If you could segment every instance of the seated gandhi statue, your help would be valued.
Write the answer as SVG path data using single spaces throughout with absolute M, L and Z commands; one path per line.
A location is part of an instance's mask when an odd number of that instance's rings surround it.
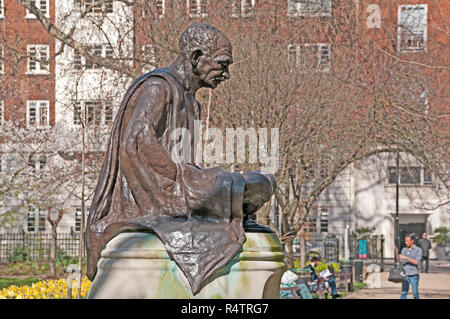
M 191 131 L 193 138 L 194 120 L 200 120 L 201 108 L 194 95 L 201 88 L 215 88 L 222 82 L 230 78 L 229 67 L 233 62 L 231 41 L 218 29 L 205 23 L 195 23 L 187 28 L 182 34 L 179 41 L 179 54 L 169 67 L 156 69 L 142 76 L 133 83 L 125 95 L 114 121 L 110 138 L 88 217 L 86 228 L 87 276 L 91 281 L 95 276 L 100 254 L 106 243 L 121 232 L 132 231 L 153 232 L 158 236 L 169 254 L 187 278 L 194 294 L 200 290 L 209 276 L 227 264 L 241 248 L 246 239 L 243 224 L 244 219 L 258 210 L 274 193 L 276 182 L 272 175 L 258 172 L 238 173 L 227 172 L 218 167 L 202 169 L 194 164 L 194 159 L 174 160 L 171 156 L 172 149 L 177 142 L 171 134 L 177 127 Z

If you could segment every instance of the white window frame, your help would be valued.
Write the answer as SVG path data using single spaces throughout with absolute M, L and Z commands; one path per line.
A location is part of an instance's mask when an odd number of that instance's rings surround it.
M 166 1 L 164 0 L 151 0 L 152 3 L 150 3 L 146 1 L 144 6 L 142 8 L 142 18 L 147 18 L 147 15 L 149 15 L 151 19 L 152 15 L 147 13 L 150 11 L 150 12 L 154 9 L 160 8 L 161 10 L 161 14 L 157 17 L 160 19 L 164 18 L 164 17 L 166 13 L 166 4 L 165 6 Z
M 95 64 L 92 64 L 92 67 L 86 67 L 87 63 L 86 59 L 81 53 L 77 53 L 76 49 L 72 52 L 74 53 L 73 59 L 74 63 L 73 64 L 73 68 L 78 71 L 79 70 L 88 70 L 92 71 L 97 70 L 102 70 L 103 67 L 100 67 Z M 95 47 L 97 47 L 101 46 L 101 52 L 100 57 L 105 58 L 113 58 L 114 56 L 114 50 L 111 45 L 104 44 L 100 44 L 96 43 L 98 44 L 90 44 L 86 46 L 90 51 L 90 54 L 95 56 L 94 53 Z M 77 68 L 75 62 L 78 58 L 79 59 L 80 69 Z
M 397 44 L 397 48 L 399 53 L 420 52 L 427 51 L 427 41 L 428 19 L 428 4 L 409 4 L 407 5 L 398 5 L 398 29 L 397 31 L 398 35 Z M 404 29 L 402 25 L 402 13 L 407 10 L 416 10 L 424 10 L 424 23 L 422 32 L 423 42 L 423 47 L 418 46 L 409 48 L 405 48 L 402 44 L 402 36 L 410 31 Z M 411 32 L 412 34 L 417 36 L 419 34 Z M 421 21 L 418 22 L 421 23 Z
M 165 15 L 166 6 L 165 4 L 165 0 L 153 0 L 155 1 L 154 5 L 156 6 L 154 7 L 161 7 L 161 12 L 162 12 L 159 16 L 160 19 L 164 17 Z
M 320 207 L 318 211 L 319 211 L 320 215 L 320 224 L 318 228 L 319 232 L 322 233 L 328 233 L 329 231 L 329 216 L 330 218 L 329 212 L 329 208 L 327 207 Z M 326 223 L 326 231 L 324 230 L 324 226 Z
M 293 44 L 289 44 L 287 49 L 288 51 L 288 56 L 291 56 L 291 52 L 295 52 L 295 65 L 299 67 L 299 59 L 302 53 L 302 48 L 314 46 L 314 48 L 315 46 L 317 51 L 316 70 L 320 72 L 329 72 L 331 68 L 331 44 L 327 43 L 302 43 L 297 45 Z M 321 67 L 322 55 L 321 55 L 323 47 L 327 47 L 328 53 L 328 65 L 324 68 Z
M 318 66 L 317 66 L 319 70 L 323 72 L 327 72 L 330 71 L 331 67 L 331 44 L 325 43 L 318 43 Z M 327 66 L 324 68 L 322 68 L 322 49 L 326 47 L 328 51 L 328 59 Z
M 76 207 L 75 209 L 75 213 L 74 230 L 76 232 L 80 232 L 81 228 L 81 224 L 82 208 L 80 207 Z
M 50 17 L 49 12 L 50 11 L 49 4 L 49 0 L 43 0 L 44 1 L 46 2 L 46 13 L 43 15 L 47 18 L 49 18 Z M 38 18 L 27 9 L 26 10 L 26 19 L 36 19 Z M 38 2 L 43 1 L 41 0 L 32 0 L 30 1 L 35 1 L 35 5 L 38 9 L 42 11 L 40 7 L 36 6 L 36 2 Z
M 37 44 L 30 44 L 32 45 L 27 45 L 27 57 L 28 55 L 27 62 L 27 70 L 26 74 L 29 75 L 38 75 L 43 74 L 41 75 L 46 75 L 50 74 L 49 51 L 49 45 Z M 45 48 L 46 54 L 45 58 L 46 60 L 46 65 L 43 66 L 40 61 L 42 60 L 42 49 Z M 34 60 L 33 62 L 30 56 L 30 51 L 34 47 L 36 54 L 35 62 Z M 36 68 L 35 70 L 31 70 L 31 62 L 37 63 L 35 64 Z
M 413 101 L 416 102 L 419 107 L 422 106 L 423 106 L 423 110 L 424 114 L 428 114 L 429 110 L 429 104 L 428 91 L 425 89 L 424 89 L 417 93 L 419 93 L 419 95 L 414 98 Z
M 318 232 L 317 221 L 317 216 L 309 215 L 311 216 L 308 216 L 305 224 L 304 231 L 308 233 L 313 234 Z
M 329 4 L 326 6 L 330 9 L 327 10 L 323 10 L 315 12 L 308 12 L 305 8 L 306 2 L 309 1 L 315 1 L 313 0 L 288 0 L 288 10 L 287 15 L 290 17 L 331 17 L 332 15 L 332 0 L 318 0 L 321 1 L 325 1 Z
M 0 45 L 0 75 L 4 74 L 5 73 L 4 60 L 4 46 L 2 45 Z
M 36 214 L 34 209 L 30 208 L 28 212 L 27 211 L 26 224 L 26 231 L 29 233 L 35 233 L 36 231 Z
M 154 65 L 148 64 L 149 63 L 144 63 L 141 68 L 142 72 L 147 73 L 154 70 L 156 67 L 154 66 L 156 63 L 156 49 L 154 45 L 150 44 L 142 46 L 141 51 L 142 55 L 141 53 L 142 58 L 144 61 L 148 61 L 154 64 Z
M 4 18 L 5 17 L 4 14 L 4 0 L 0 0 L 0 19 Z
M 106 4 L 107 2 L 102 3 L 100 9 L 95 9 L 96 6 L 93 7 L 90 12 L 86 14 L 93 15 L 114 14 L 114 1 L 110 1 L 110 7 L 112 12 L 107 12 L 107 8 Z M 94 3 L 99 0 L 94 0 L 90 3 L 86 4 L 86 0 L 74 0 L 74 6 L 76 10 L 81 11 L 85 11 L 90 5 Z
M 253 16 L 256 4 L 256 0 L 233 0 L 232 5 L 232 17 L 235 18 L 247 18 Z M 246 6 L 250 7 L 247 13 Z
M 190 18 L 197 18 L 199 17 L 204 18 L 208 17 L 208 15 L 206 11 L 206 8 L 209 3 L 209 0 L 186 0 L 187 12 Z M 191 13 L 191 3 L 192 3 L 195 2 L 197 6 L 197 8 L 196 13 Z
M 33 173 L 39 172 L 45 170 L 48 164 L 48 159 L 46 155 L 42 154 L 38 155 L 39 154 L 35 154 L 31 155 L 28 161 L 28 165 L 31 169 Z
M 433 175 L 430 171 L 429 175 L 429 180 L 425 179 L 427 170 L 425 167 L 415 166 L 400 166 L 399 169 L 399 174 L 397 177 L 397 181 L 398 179 L 399 186 L 411 186 L 416 187 L 433 185 L 434 181 Z M 418 168 L 419 170 L 419 183 L 402 183 L 402 169 L 411 169 L 414 168 Z M 390 174 L 391 170 L 396 170 L 396 166 L 390 166 L 388 167 L 387 176 L 387 184 L 388 186 L 392 186 L 396 185 L 396 183 L 390 181 Z
M 4 121 L 4 100 L 2 99 L 0 99 L 0 125 L 3 125 Z
M 73 230 L 78 233 L 81 229 L 81 214 L 82 208 L 80 207 L 75 207 L 75 213 L 74 226 Z M 85 207 L 85 211 L 84 218 L 85 222 L 84 226 L 86 229 L 86 222 L 90 208 L 91 207 Z M 80 222 L 79 229 L 77 229 L 77 222 Z
M 426 186 L 429 185 L 433 185 L 433 182 L 434 178 L 432 172 L 428 171 L 426 168 L 422 168 L 421 173 L 421 181 L 422 185 Z M 426 178 L 425 172 L 428 172 L 429 180 L 427 179 Z
M 114 120 L 114 112 L 113 105 L 112 101 L 94 100 L 82 100 L 74 102 L 73 116 L 73 120 L 72 122 L 74 126 L 80 126 L 82 121 L 85 123 L 86 127 L 90 127 L 111 125 Z M 87 123 L 88 110 L 86 104 L 91 103 L 98 107 L 97 112 L 99 109 L 99 114 L 100 118 L 97 123 L 95 115 L 97 113 L 93 113 L 94 118 L 92 123 Z M 77 115 L 81 113 L 81 120 Z M 108 120 L 107 116 L 111 116 Z
M 429 113 L 429 103 L 428 92 L 425 90 L 421 92 L 421 94 L 420 98 L 423 100 L 424 104 L 424 113 L 427 114 Z
M 38 209 L 33 207 L 29 207 L 29 209 L 27 213 L 26 221 L 26 225 L 25 225 L 27 233 L 32 233 L 45 232 L 47 228 L 47 221 L 46 219 L 47 211 L 43 209 Z M 33 228 L 34 229 L 30 230 L 29 225 L 29 221 L 33 220 Z
M 26 123 L 28 127 L 46 128 L 50 127 L 50 115 L 49 117 L 50 109 L 50 102 L 47 100 L 29 100 L 28 99 L 27 104 Z M 35 107 L 35 123 L 30 123 L 31 121 L 30 111 L 33 106 Z M 43 125 L 41 119 L 42 121 L 42 107 L 46 107 L 46 121 L 47 123 Z

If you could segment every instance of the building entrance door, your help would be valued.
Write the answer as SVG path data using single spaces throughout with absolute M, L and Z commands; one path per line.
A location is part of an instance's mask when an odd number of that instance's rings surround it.
M 417 239 L 421 238 L 422 233 L 425 232 L 425 223 L 408 223 L 404 224 L 400 223 L 399 225 L 400 229 L 400 247 L 399 254 L 401 250 L 405 246 L 404 242 L 405 236 L 411 233 L 415 233 L 417 235 Z

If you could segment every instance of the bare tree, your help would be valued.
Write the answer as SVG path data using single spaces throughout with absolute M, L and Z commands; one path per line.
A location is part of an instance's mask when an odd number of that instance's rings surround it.
M 85 103 L 80 106 L 77 102 L 86 98 L 83 92 L 96 91 L 103 102 L 109 93 L 112 101 L 118 101 L 129 83 L 146 69 L 165 65 L 176 55 L 178 36 L 188 24 L 200 20 L 216 25 L 229 36 L 233 44 L 235 62 L 232 66 L 232 79 L 216 91 L 202 90 L 198 96 L 203 105 L 210 105 L 209 112 L 201 113 L 208 126 L 220 128 L 276 128 L 280 131 L 278 180 L 280 185 L 274 198 L 282 213 L 282 226 L 279 236 L 286 245 L 288 263 L 292 265 L 292 240 L 297 236 L 305 237 L 305 223 L 312 209 L 323 192 L 352 164 L 375 154 L 398 150 L 412 155 L 432 170 L 448 189 L 448 110 L 440 106 L 449 104 L 443 83 L 448 76 L 445 59 L 433 49 L 417 58 L 402 56 L 392 49 L 397 43 L 397 25 L 388 25 L 380 31 L 383 36 L 381 40 L 377 39 L 366 29 L 360 13 L 366 8 L 355 6 L 353 1 L 339 1 L 333 11 L 333 18 L 291 19 L 279 7 L 268 2 L 251 10 L 250 18 L 243 18 L 242 12 L 234 13 L 231 0 L 224 6 L 212 4 L 208 15 L 185 12 L 179 1 L 169 1 L 163 9 L 154 2 L 137 1 L 132 4 L 125 1 L 113 1 L 117 20 L 111 18 L 105 10 L 108 1 L 99 1 L 94 4 L 100 9 L 93 15 L 94 5 L 83 6 L 78 10 L 63 10 L 55 23 L 46 18 L 28 1 L 22 1 L 23 5 L 34 13 L 51 36 L 58 40 L 57 54 L 65 56 L 65 61 L 71 61 L 63 73 L 72 76 L 70 81 L 62 82 L 58 96 L 69 114 L 86 114 Z M 87 40 L 93 38 L 114 49 L 108 54 L 98 54 Z M 440 32 L 444 45 L 448 42 L 448 26 L 435 22 L 432 32 Z M 88 86 L 86 76 L 95 64 L 100 71 Z M 258 163 L 238 164 L 231 169 L 258 169 Z M 268 207 L 260 212 L 260 219 L 267 222 Z M 82 61 L 76 72 L 71 71 L 74 61 Z M 91 117 L 84 115 L 83 130 Z M 95 149 L 101 154 L 101 146 Z M 92 82 L 101 83 L 93 87 Z M 302 265 L 305 258 L 303 250 Z

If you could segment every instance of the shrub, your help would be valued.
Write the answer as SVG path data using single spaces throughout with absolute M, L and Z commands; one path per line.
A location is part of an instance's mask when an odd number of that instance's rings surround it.
M 67 255 L 67 253 L 62 249 L 58 247 L 57 246 L 56 255 L 56 267 L 61 267 L 64 269 L 65 269 L 71 264 L 75 264 L 78 262 L 78 258 Z
M 329 266 L 332 266 L 334 270 L 334 272 L 339 272 L 340 268 L 340 265 L 337 263 L 332 262 L 328 263 L 326 263 L 326 260 L 323 260 L 319 262 L 319 264 L 315 268 L 317 273 L 319 273 L 327 269 L 328 269 Z M 305 269 L 310 263 L 309 261 L 305 266 Z
M 3 289 L 8 287 L 14 285 L 18 287 L 26 285 L 31 285 L 39 281 L 39 279 L 35 278 L 27 278 L 23 279 L 13 278 L 0 278 L 0 289 Z
M 446 241 L 445 240 L 449 241 L 448 234 L 449 231 L 447 227 L 439 227 L 434 230 L 433 234 L 430 238 L 431 240 L 437 244 L 442 244 Z M 446 238 L 447 236 L 447 240 Z
M 352 233 L 352 237 L 355 239 L 367 239 L 369 238 L 372 231 L 367 227 L 361 227 L 357 229 L 354 230 L 356 231 Z
M 8 256 L 7 260 L 12 263 L 23 262 L 29 261 L 30 259 L 28 253 L 28 252 L 25 246 L 19 246 L 15 247 L 12 253 Z

